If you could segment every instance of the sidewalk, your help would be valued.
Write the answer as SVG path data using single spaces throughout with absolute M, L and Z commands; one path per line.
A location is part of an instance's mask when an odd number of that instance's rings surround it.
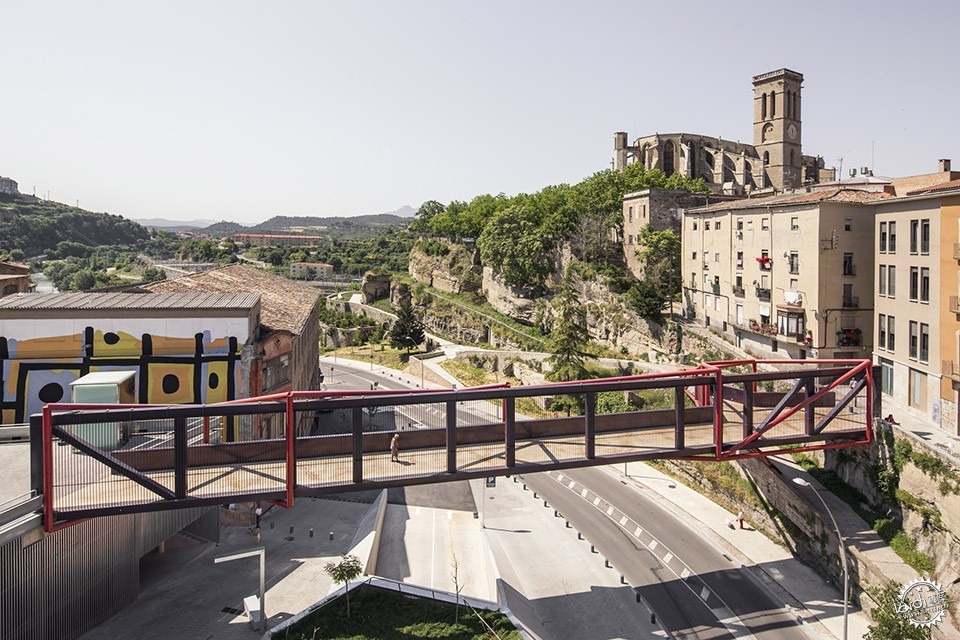
M 648 465 L 637 462 L 626 465 L 629 479 L 648 496 L 654 498 L 663 506 L 694 526 L 704 538 L 739 561 L 749 573 L 783 601 L 784 607 L 792 611 L 808 625 L 807 630 L 816 632 L 823 638 L 843 638 L 842 595 L 811 569 L 792 556 L 789 551 L 754 529 L 731 529 L 728 523 L 735 521 L 735 515 L 699 493 Z M 868 616 L 857 608 L 849 611 L 848 638 L 860 638 L 866 633 L 869 620 Z M 608 467 L 612 473 L 622 474 L 622 466 Z M 833 496 L 818 486 L 825 498 Z M 844 505 L 843 511 L 853 513 Z M 842 510 L 837 504 L 836 515 Z

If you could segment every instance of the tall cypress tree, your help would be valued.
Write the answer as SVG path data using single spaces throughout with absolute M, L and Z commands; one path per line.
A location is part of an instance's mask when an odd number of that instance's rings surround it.
M 411 349 L 418 346 L 424 342 L 425 335 L 424 326 L 414 313 L 412 302 L 409 296 L 401 296 L 396 309 L 397 319 L 390 331 L 390 344 L 396 348 L 405 348 L 408 354 Z

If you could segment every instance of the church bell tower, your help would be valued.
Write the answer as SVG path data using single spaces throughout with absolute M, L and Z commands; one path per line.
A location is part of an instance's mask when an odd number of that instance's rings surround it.
M 802 180 L 801 136 L 801 87 L 804 75 L 787 69 L 780 69 L 753 77 L 754 93 L 754 145 L 764 165 L 764 187 L 772 186 L 778 190 L 800 187 Z

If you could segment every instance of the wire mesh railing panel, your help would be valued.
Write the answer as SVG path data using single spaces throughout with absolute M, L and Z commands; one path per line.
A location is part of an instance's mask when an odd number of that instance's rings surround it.
M 188 443 L 186 476 L 188 496 L 196 498 L 228 498 L 239 495 L 278 492 L 286 489 L 286 443 L 284 437 L 286 426 L 286 413 L 280 409 L 248 416 L 242 416 L 238 424 L 248 425 L 254 433 L 262 434 L 261 438 L 255 438 L 242 442 L 221 444 L 217 446 L 204 445 L 193 433 L 192 420 L 188 420 Z
M 446 451 L 446 438 L 448 414 L 447 403 L 418 403 L 379 408 L 378 414 L 387 413 L 390 430 L 378 431 L 372 426 L 368 415 L 364 413 L 364 431 L 362 439 L 363 453 L 362 475 L 365 481 L 397 481 L 407 478 L 443 474 L 447 472 Z
M 156 491 L 118 472 L 111 464 L 118 462 L 135 469 L 138 461 L 147 449 L 164 449 L 172 444 L 173 420 L 162 419 L 138 421 L 100 421 L 60 426 L 56 431 L 63 437 L 54 436 L 52 446 L 54 509 L 71 510 L 151 503 L 162 498 Z M 173 475 L 160 473 L 149 478 L 150 482 L 171 493 L 175 490 Z

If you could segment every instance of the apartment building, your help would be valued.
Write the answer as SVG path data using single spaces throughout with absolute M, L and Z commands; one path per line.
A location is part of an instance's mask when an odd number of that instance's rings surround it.
M 300 280 L 303 279 L 314 279 L 332 277 L 334 269 L 332 265 L 326 263 L 304 262 L 292 262 L 290 265 L 290 274 L 292 278 Z
M 866 191 L 838 186 L 827 189 L 715 204 L 683 211 L 682 246 L 683 299 L 686 316 L 725 333 L 740 347 L 764 357 L 805 358 L 869 358 L 873 344 L 874 205 L 893 196 L 882 191 Z
M 875 221 L 876 291 L 874 319 L 876 338 L 874 361 L 881 366 L 881 385 L 884 406 L 896 413 L 909 413 L 953 433 L 960 433 L 957 408 L 960 385 L 960 239 L 960 180 L 953 180 L 908 192 L 902 196 L 877 204 Z

